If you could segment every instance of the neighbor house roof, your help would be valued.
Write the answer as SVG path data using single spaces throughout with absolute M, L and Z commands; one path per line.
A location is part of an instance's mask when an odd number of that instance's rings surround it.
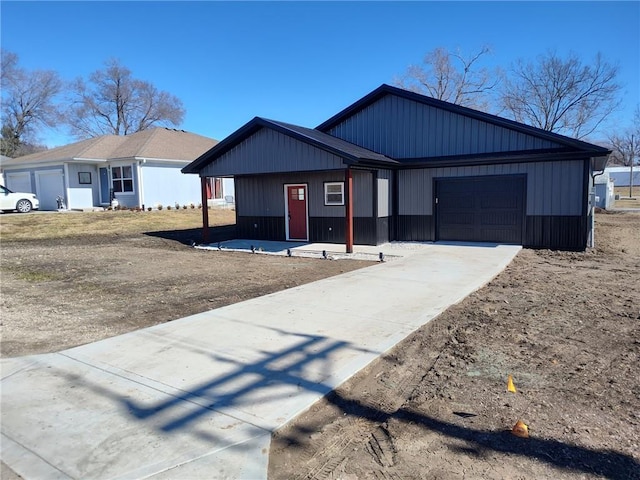
M 399 163 L 388 157 L 327 134 L 317 130 L 259 117 L 256 117 L 249 122 L 188 165 L 182 169 L 183 173 L 198 173 L 203 167 L 230 150 L 262 128 L 266 128 L 274 130 L 325 151 L 346 159 L 351 164 L 360 162 L 395 165 Z
M 59 162 L 106 161 L 118 159 L 135 158 L 158 159 L 186 161 L 192 161 L 215 145 L 217 141 L 213 139 L 181 130 L 162 128 L 154 128 L 126 136 L 106 135 L 31 154 L 2 162 L 4 166 Z
M 606 148 L 537 128 L 511 120 L 436 99 L 410 91 L 384 84 L 316 127 L 316 129 L 325 132 L 379 100 L 386 95 L 392 95 L 430 106 L 513 130 L 521 133 L 538 137 L 558 143 L 571 148 L 591 153 L 595 156 L 606 155 L 612 152 Z

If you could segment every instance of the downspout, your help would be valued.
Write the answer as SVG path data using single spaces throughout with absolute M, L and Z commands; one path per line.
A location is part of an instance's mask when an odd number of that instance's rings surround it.
M 207 177 L 205 176 L 200 177 L 201 181 L 201 192 L 202 214 L 203 226 L 202 237 L 203 243 L 209 243 L 209 224 L 207 194 Z
M 137 162 L 137 185 L 139 194 L 138 197 L 138 207 L 143 209 L 145 208 L 144 193 L 143 187 L 142 170 L 142 164 L 146 163 L 147 159 L 143 158 Z
M 71 209 L 70 189 L 69 182 L 69 172 L 68 163 L 65 162 L 63 165 L 64 177 L 64 188 L 65 190 L 64 195 L 66 199 L 66 205 L 67 211 Z
M 599 170 L 597 174 L 593 169 L 593 161 L 591 158 L 590 162 L 592 183 L 591 190 L 593 191 L 589 193 L 589 199 L 590 211 L 591 223 L 590 234 L 588 244 L 589 248 L 595 248 L 595 179 L 596 177 L 604 174 L 605 170 L 600 171 Z
M 346 222 L 345 239 L 346 253 L 353 253 L 353 237 L 354 239 L 353 230 L 353 180 L 350 168 L 345 169 L 345 216 Z

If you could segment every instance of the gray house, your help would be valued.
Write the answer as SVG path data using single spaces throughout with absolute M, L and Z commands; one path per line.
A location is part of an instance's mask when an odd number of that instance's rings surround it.
M 237 236 L 252 239 L 345 243 L 349 252 L 355 244 L 377 245 L 390 241 L 453 241 L 521 244 L 527 247 L 572 250 L 584 250 L 591 238 L 593 173 L 604 169 L 610 151 L 601 147 L 387 85 L 383 85 L 313 129 L 256 117 L 183 169 L 184 173 L 198 174 L 201 178 L 235 176 Z
M 66 207 L 70 209 L 86 209 L 109 206 L 114 198 L 121 206 L 134 207 L 199 203 L 205 198 L 209 204 L 225 204 L 224 196 L 233 196 L 233 179 L 210 178 L 207 182 L 207 195 L 201 198 L 198 179 L 181 174 L 182 168 L 217 144 L 216 140 L 180 130 L 164 128 L 153 128 L 126 136 L 104 135 L 13 159 L 5 158 L 0 159 L 0 174 L 3 184 L 11 190 L 34 193 L 39 197 L 41 210 L 58 210 L 57 197 L 62 198 Z

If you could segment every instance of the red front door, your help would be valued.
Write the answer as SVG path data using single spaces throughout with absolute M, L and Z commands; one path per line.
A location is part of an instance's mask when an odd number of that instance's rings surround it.
M 287 185 L 286 189 L 287 197 L 287 204 L 288 240 L 307 240 L 307 189 L 306 185 Z

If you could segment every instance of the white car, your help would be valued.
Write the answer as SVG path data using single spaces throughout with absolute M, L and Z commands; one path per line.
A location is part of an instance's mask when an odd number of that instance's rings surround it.
M 21 213 L 27 213 L 33 210 L 37 210 L 39 207 L 39 201 L 35 194 L 22 192 L 14 192 L 5 187 L 0 184 L 0 210 L 5 211 L 11 211 L 15 210 Z

